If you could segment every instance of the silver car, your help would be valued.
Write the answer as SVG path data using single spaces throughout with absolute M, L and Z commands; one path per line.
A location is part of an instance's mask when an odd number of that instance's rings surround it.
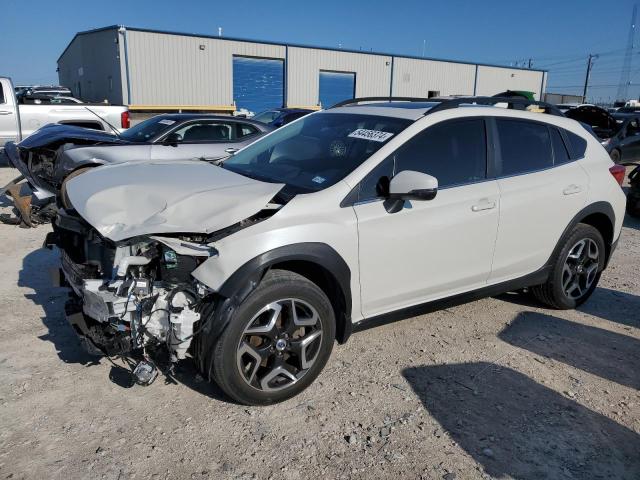
M 227 157 L 274 129 L 270 125 L 241 118 L 200 114 L 165 114 L 152 117 L 116 135 L 106 132 L 65 125 L 47 125 L 18 144 L 7 143 L 6 153 L 10 161 L 26 178 L 36 190 L 39 198 L 52 197 L 59 194 L 64 204 L 66 199 L 66 181 L 96 166 L 108 164 L 149 160 L 174 160 L 199 159 L 214 163 Z

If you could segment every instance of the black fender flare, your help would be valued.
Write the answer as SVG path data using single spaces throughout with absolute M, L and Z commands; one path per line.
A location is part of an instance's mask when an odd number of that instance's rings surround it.
M 336 318 L 336 336 L 339 343 L 345 343 L 352 331 L 351 312 L 352 304 L 351 285 L 351 270 L 340 254 L 327 244 L 316 242 L 305 242 L 280 247 L 264 252 L 245 263 L 232 274 L 219 289 L 216 296 L 217 298 L 209 308 L 205 308 L 202 313 L 207 323 L 202 326 L 203 335 L 200 341 L 204 350 L 201 349 L 200 362 L 204 362 L 205 353 L 212 349 L 216 341 L 230 322 L 232 316 L 236 309 L 258 285 L 268 270 L 274 265 L 286 262 L 302 261 L 317 265 L 327 271 L 335 279 L 344 299 L 344 311 L 343 318 Z M 330 298 L 335 309 L 337 299 Z
M 611 204 L 605 201 L 598 201 L 584 207 L 575 215 L 561 234 L 554 250 L 547 263 L 547 266 L 551 266 L 552 259 L 556 256 L 557 252 L 564 247 L 563 240 L 572 230 L 587 217 L 594 214 L 603 214 L 610 220 L 613 229 L 615 229 L 615 224 L 616 218 L 615 213 Z M 607 266 L 612 253 L 615 246 L 615 242 L 608 242 L 605 238 L 605 242 L 607 249 L 607 256 L 605 260 L 605 268 Z

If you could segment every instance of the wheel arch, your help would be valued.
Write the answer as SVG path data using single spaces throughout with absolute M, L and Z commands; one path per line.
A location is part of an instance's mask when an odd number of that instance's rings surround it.
M 597 201 L 585 207 L 577 213 L 562 234 L 555 249 L 562 249 L 562 240 L 580 223 L 589 225 L 597 229 L 602 236 L 605 242 L 605 267 L 607 265 L 614 247 L 615 221 L 616 219 L 614 210 L 610 203 L 603 201 Z
M 336 321 L 336 338 L 340 344 L 347 342 L 352 330 L 351 314 L 352 298 L 350 285 L 351 271 L 344 259 L 329 244 L 309 242 L 279 247 L 261 254 L 246 262 L 231 275 L 218 290 L 220 300 L 212 317 L 213 323 L 206 328 L 212 338 L 217 338 L 227 326 L 234 311 L 257 286 L 268 271 L 275 268 L 292 271 L 301 275 L 318 285 L 328 297 L 334 310 Z

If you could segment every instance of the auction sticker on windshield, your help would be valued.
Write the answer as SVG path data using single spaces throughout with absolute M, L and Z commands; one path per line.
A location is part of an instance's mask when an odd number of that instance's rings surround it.
M 395 134 L 382 131 L 374 130 L 362 129 L 358 129 L 348 135 L 348 137 L 361 139 L 373 141 L 378 142 L 384 142 Z

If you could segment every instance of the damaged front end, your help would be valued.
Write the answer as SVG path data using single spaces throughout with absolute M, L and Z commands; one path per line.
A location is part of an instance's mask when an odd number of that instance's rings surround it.
M 215 249 L 192 242 L 187 237 L 167 239 L 168 243 L 179 239 L 181 253 L 190 250 L 190 255 L 180 254 L 157 238 L 141 237 L 121 242 L 112 242 L 102 237 L 81 219 L 60 211 L 52 232 L 46 239 L 47 246 L 57 246 L 61 256 L 61 273 L 72 292 L 65 308 L 67 318 L 80 338 L 86 350 L 93 354 L 124 355 L 151 346 L 166 346 L 172 362 L 185 358 L 201 317 L 201 310 L 211 292 L 189 275 L 197 266 L 208 258 L 216 255 Z
M 170 162 L 146 162 L 108 166 L 87 173 L 68 182 L 68 191 L 72 208 L 59 210 L 45 244 L 60 249 L 62 276 L 72 291 L 65 310 L 69 321 L 89 351 L 110 356 L 127 354 L 154 346 L 166 347 L 171 364 L 184 358 L 200 330 L 212 318 L 208 314 L 218 303 L 218 294 L 191 275 L 200 265 L 218 255 L 213 242 L 272 217 L 283 205 L 272 201 L 283 185 L 254 180 L 199 161 L 174 161 Z

